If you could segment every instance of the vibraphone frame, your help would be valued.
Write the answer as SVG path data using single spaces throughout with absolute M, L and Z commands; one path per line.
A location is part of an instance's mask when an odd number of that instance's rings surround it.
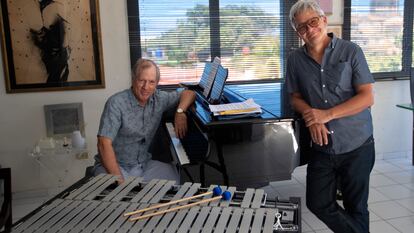
M 176 186 L 174 181 L 160 180 L 155 179 L 148 182 L 142 182 L 142 178 L 129 178 L 122 185 L 117 185 L 115 176 L 102 174 L 92 178 L 85 178 L 58 195 L 13 225 L 12 232 L 161 232 L 230 232 L 301 232 L 301 216 L 300 199 L 292 197 L 288 200 L 282 201 L 278 199 L 270 200 L 262 189 L 247 189 L 243 191 L 237 191 L 235 187 L 220 187 L 233 195 L 230 201 L 216 201 L 185 209 L 133 222 L 122 216 L 124 213 L 147 207 L 151 205 L 172 201 L 212 190 L 216 185 L 212 185 L 208 188 L 201 188 L 199 183 L 186 183 Z M 280 222 L 284 230 L 274 228 L 277 212 L 281 215 Z M 157 210 L 168 209 L 173 207 L 163 207 Z M 145 214 L 158 210 L 144 212 Z M 201 199 L 211 198 L 206 196 Z M 199 201 L 196 199 L 189 202 Z M 131 217 L 139 216 L 140 214 Z

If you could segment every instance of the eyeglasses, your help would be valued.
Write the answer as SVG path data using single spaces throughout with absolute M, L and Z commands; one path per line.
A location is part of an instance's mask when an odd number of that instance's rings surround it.
M 313 28 L 319 26 L 320 22 L 320 20 L 322 16 L 316 16 L 318 17 L 314 17 L 308 20 L 304 23 L 300 24 L 296 27 L 296 31 L 300 34 L 303 35 L 307 32 L 308 26 L 312 27 Z

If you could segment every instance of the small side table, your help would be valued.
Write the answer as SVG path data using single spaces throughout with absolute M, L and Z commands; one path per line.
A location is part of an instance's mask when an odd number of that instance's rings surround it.
M 413 135 L 412 152 L 412 164 L 414 167 L 414 108 L 413 103 L 405 103 L 403 104 L 397 104 L 396 106 L 400 108 L 406 109 L 412 111 L 413 111 Z
M 53 177 L 58 180 L 57 181 L 58 188 L 64 187 L 68 185 L 68 180 L 70 172 L 70 168 L 75 165 L 75 160 L 84 160 L 88 159 L 89 155 L 86 144 L 84 149 L 80 149 L 74 148 L 69 144 L 65 146 L 62 145 L 63 141 L 61 140 L 56 140 L 55 146 L 52 148 L 39 148 L 39 146 L 36 146 L 29 151 L 29 156 L 33 157 L 36 162 L 46 171 Z

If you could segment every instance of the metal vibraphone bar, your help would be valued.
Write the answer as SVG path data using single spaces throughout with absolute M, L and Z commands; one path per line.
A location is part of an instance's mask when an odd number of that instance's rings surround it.
M 186 183 L 176 186 L 174 181 L 153 179 L 149 182 L 142 182 L 142 178 L 130 178 L 120 185 L 116 184 L 116 176 L 102 174 L 92 178 L 77 188 L 63 193 L 40 208 L 23 221 L 13 226 L 12 232 L 149 232 L 157 232 L 161 233 L 174 232 L 227 232 L 301 232 L 300 198 L 293 198 L 283 201 L 276 199 L 270 200 L 262 189 L 247 189 L 239 192 L 235 187 L 220 186 L 223 191 L 231 192 L 231 198 L 228 202 L 222 200 L 209 202 L 188 208 L 135 221 L 128 221 L 130 218 L 187 204 L 210 198 L 213 194 L 194 199 L 127 217 L 123 217 L 124 213 L 158 204 L 189 197 L 212 190 L 215 185 L 205 188 L 196 183 Z

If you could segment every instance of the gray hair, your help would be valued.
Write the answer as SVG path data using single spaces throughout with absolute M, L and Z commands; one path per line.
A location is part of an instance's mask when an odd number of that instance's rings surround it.
M 313 0 L 300 0 L 297 2 L 291 7 L 289 15 L 290 23 L 294 30 L 296 30 L 295 16 L 299 13 L 303 12 L 307 10 L 311 10 L 317 13 L 318 13 L 319 16 L 324 16 L 325 14 L 323 10 L 321 8 L 318 3 Z
M 132 80 L 135 81 L 135 79 L 139 78 L 139 76 L 142 72 L 142 71 L 151 67 L 151 66 L 155 67 L 156 71 L 156 82 L 158 83 L 160 79 L 160 71 L 158 66 L 153 60 L 141 58 L 137 60 L 132 69 Z M 138 72 L 138 75 L 135 74 Z

